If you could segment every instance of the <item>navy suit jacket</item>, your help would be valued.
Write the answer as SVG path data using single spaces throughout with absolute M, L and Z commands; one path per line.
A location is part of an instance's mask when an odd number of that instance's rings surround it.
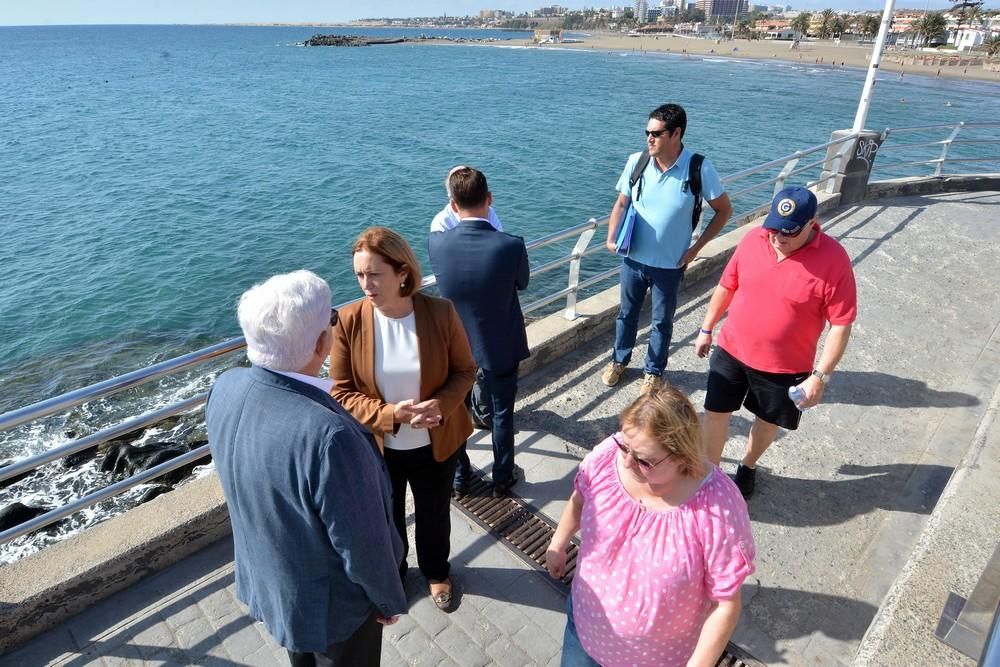
M 452 230 L 431 233 L 428 242 L 429 256 L 441 295 L 452 301 L 465 328 L 477 365 L 494 373 L 503 374 L 514 370 L 520 361 L 529 356 L 524 320 L 517 292 L 528 286 L 530 272 L 524 239 L 494 229 L 487 221 L 473 218 L 463 220 Z
M 252 616 L 264 623 L 279 645 L 298 652 L 324 652 L 330 644 L 347 639 L 376 611 L 387 618 L 407 611 L 398 568 L 404 552 L 392 519 L 391 489 L 384 462 L 372 436 L 321 389 L 260 367 L 226 370 L 214 383 L 206 409 L 209 444 L 224 491 L 233 529 L 237 597 L 247 605 Z

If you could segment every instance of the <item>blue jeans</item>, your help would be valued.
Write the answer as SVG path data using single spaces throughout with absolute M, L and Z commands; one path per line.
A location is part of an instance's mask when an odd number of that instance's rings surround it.
M 570 594 L 567 600 L 567 621 L 564 634 L 560 667 L 600 667 L 599 663 L 593 660 L 584 650 L 577 635 L 572 610 L 572 598 Z
M 612 361 L 626 366 L 630 361 L 637 334 L 640 311 L 648 288 L 652 291 L 651 328 L 647 349 L 644 372 L 651 375 L 662 376 L 666 368 L 679 288 L 685 269 L 667 269 L 652 267 L 624 258 L 620 275 L 620 309 L 616 324 L 616 330 Z
M 518 370 L 516 365 L 513 370 L 503 373 L 498 373 L 485 369 L 479 371 L 481 394 L 484 401 L 491 407 L 492 425 L 493 457 L 494 461 L 492 475 L 494 484 L 506 486 L 512 482 L 514 471 L 514 410 L 517 388 Z M 469 483 L 471 464 L 464 445 L 459 451 L 458 462 L 455 477 L 455 485 Z

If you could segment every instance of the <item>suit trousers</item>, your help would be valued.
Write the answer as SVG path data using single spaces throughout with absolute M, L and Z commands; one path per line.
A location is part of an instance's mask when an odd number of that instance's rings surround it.
M 490 407 L 492 415 L 493 468 L 492 473 L 494 484 L 506 487 L 513 481 L 514 471 L 514 411 L 516 398 L 518 375 L 518 366 L 511 371 L 500 373 L 480 368 L 477 377 L 481 380 L 482 386 L 481 395 Z M 471 463 L 464 446 L 460 449 L 455 484 L 460 485 L 471 481 Z
M 373 614 L 346 640 L 332 644 L 322 653 L 301 653 L 287 650 L 291 667 L 376 667 L 380 666 L 383 626 L 376 621 L 377 616 Z
M 429 580 L 443 580 L 448 577 L 450 566 L 448 559 L 450 552 L 450 504 L 452 484 L 458 457 L 458 451 L 443 462 L 434 461 L 431 445 L 409 450 L 385 449 L 384 455 L 393 491 L 393 519 L 404 546 L 403 561 L 400 566 L 401 575 L 405 574 L 409 543 L 407 538 L 405 502 L 407 485 L 409 485 L 414 501 L 416 551 L 418 566 L 422 574 Z

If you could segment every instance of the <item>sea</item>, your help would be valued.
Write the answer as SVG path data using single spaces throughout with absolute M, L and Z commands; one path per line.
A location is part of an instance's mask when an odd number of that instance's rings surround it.
M 530 33 L 501 31 L 219 26 L 45 26 L 0 29 L 0 413 L 240 335 L 234 308 L 241 291 L 273 274 L 306 267 L 330 281 L 337 303 L 360 296 L 351 268 L 350 245 L 361 230 L 373 225 L 388 225 L 406 236 L 425 266 L 428 222 L 446 203 L 443 181 L 451 166 L 470 163 L 486 173 L 504 229 L 531 240 L 608 214 L 627 155 L 642 149 L 648 111 L 667 101 L 684 105 L 690 119 L 684 144 L 708 156 L 723 176 L 829 140 L 832 131 L 852 126 L 865 70 L 801 63 L 589 49 L 529 47 Z M 871 129 L 996 120 L 1000 97 L 998 84 L 885 74 L 875 89 L 867 125 Z M 0 435 L 0 462 L 44 450 L 126 414 L 119 409 L 84 407 L 61 419 Z M 353 48 L 306 48 L 302 41 L 319 32 L 384 37 L 430 35 L 451 40 Z M 133 395 L 129 410 L 155 407 L 208 383 L 203 374 Z M 16 485 L 0 493 L 0 505 L 26 497 L 47 499 L 56 487 L 28 492 Z M 536 281 L 527 301 L 566 284 L 565 270 Z M 82 494 L 100 474 L 88 479 L 58 486 L 63 495 Z M 589 272 L 614 265 L 610 255 L 588 260 Z

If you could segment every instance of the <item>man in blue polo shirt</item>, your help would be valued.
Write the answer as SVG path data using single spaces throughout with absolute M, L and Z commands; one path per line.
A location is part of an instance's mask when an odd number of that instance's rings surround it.
M 716 170 L 709 160 L 703 159 L 701 169 L 701 195 L 714 211 L 714 216 L 698 239 L 692 243 L 695 196 L 690 192 L 689 167 L 693 153 L 681 144 L 686 128 L 686 115 L 683 108 L 675 104 L 664 104 L 650 113 L 646 127 L 647 149 L 650 158 L 634 188 L 630 183 L 633 172 L 643 153 L 631 154 L 617 184 L 618 196 L 610 215 L 607 242 L 608 249 L 615 253 L 619 228 L 631 203 L 636 213 L 629 246 L 623 261 L 620 277 L 620 306 L 611 361 L 602 373 L 602 381 L 610 387 L 617 384 L 630 360 L 637 333 L 639 315 L 647 290 L 652 290 L 651 329 L 646 356 L 641 394 L 649 393 L 660 385 L 666 367 L 678 291 L 685 267 L 724 226 L 732 213 L 732 207 Z

